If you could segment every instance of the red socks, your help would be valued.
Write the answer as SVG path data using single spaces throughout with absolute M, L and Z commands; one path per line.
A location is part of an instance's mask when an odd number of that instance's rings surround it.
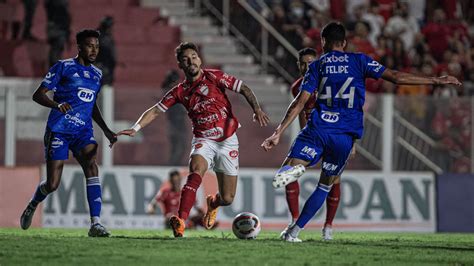
M 326 212 L 326 217 L 325 226 L 327 225 L 332 226 L 333 221 L 339 204 L 340 198 L 340 183 L 336 184 L 332 184 L 332 188 L 327 197 L 326 202 L 327 211 Z
M 299 194 L 300 190 L 298 181 L 294 181 L 285 187 L 286 191 L 286 198 L 288 205 L 289 210 L 294 221 L 298 220 L 299 212 Z
M 178 214 L 179 218 L 180 218 L 184 220 L 188 219 L 189 213 L 195 202 L 196 198 L 196 193 L 202 181 L 202 177 L 198 174 L 194 173 L 191 173 L 188 177 L 186 183 L 182 189 L 179 208 Z

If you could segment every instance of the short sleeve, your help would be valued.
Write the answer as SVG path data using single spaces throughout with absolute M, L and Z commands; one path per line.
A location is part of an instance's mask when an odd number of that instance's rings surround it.
M 177 87 L 174 87 L 174 88 L 168 91 L 163 97 L 156 105 L 162 112 L 165 112 L 171 107 L 175 104 L 177 103 L 177 98 L 176 91 Z
M 45 87 L 49 90 L 55 90 L 56 87 L 61 80 L 62 76 L 63 68 L 63 62 L 59 61 L 49 69 L 49 71 L 46 75 L 41 84 L 41 87 Z
M 363 54 L 361 54 L 361 60 L 363 69 L 366 77 L 377 79 L 379 79 L 385 70 L 385 67 L 375 60 L 368 56 Z
M 304 90 L 310 93 L 311 94 L 317 91 L 319 80 L 319 60 L 317 60 L 310 64 L 310 65 L 307 71 L 304 76 L 301 86 L 300 90 Z
M 242 81 L 233 76 L 223 72 L 219 71 L 212 73 L 216 75 L 216 77 L 217 83 L 219 88 L 231 90 L 235 92 L 240 92 L 241 84 L 242 86 Z

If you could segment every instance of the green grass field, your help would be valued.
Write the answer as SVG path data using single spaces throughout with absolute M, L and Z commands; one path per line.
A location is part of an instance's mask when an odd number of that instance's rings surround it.
M 323 242 L 317 231 L 304 231 L 301 235 L 304 243 L 286 243 L 278 240 L 278 232 L 262 232 L 256 240 L 238 240 L 228 231 L 187 231 L 187 237 L 182 239 L 173 239 L 170 231 L 118 230 L 112 230 L 113 237 L 106 239 L 88 238 L 86 229 L 32 229 L 25 231 L 18 229 L 0 229 L 0 266 L 17 264 L 26 265 L 77 264 L 140 265 L 144 264 L 167 265 L 298 265 L 337 264 L 376 264 L 417 265 L 421 264 L 458 265 L 474 265 L 474 234 L 426 234 L 404 233 L 359 233 L 337 232 L 333 241 Z

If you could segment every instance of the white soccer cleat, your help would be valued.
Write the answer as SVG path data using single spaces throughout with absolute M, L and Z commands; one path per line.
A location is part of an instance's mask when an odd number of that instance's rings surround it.
M 281 238 L 283 240 L 287 242 L 298 243 L 302 242 L 302 240 L 297 237 L 293 237 L 287 230 L 286 234 L 285 232 Z
M 286 235 L 289 229 L 293 224 L 294 223 L 289 223 L 287 227 L 285 227 L 285 228 L 280 234 L 279 238 L 282 240 L 284 240 L 285 233 Z
M 288 169 L 278 172 L 275 176 L 272 183 L 273 187 L 276 188 L 284 187 L 289 184 L 295 181 L 300 177 L 302 176 L 305 171 L 305 167 L 303 165 L 299 164 L 298 165 L 291 167 Z
M 333 239 L 332 235 L 333 231 L 331 227 L 323 227 L 322 232 L 322 236 L 323 240 L 331 240 Z

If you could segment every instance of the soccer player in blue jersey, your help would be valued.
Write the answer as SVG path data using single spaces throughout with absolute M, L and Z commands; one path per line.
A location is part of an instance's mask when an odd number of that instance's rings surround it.
M 324 27 L 321 34 L 324 53 L 319 59 L 311 63 L 305 75 L 298 95 L 289 106 L 283 119 L 273 134 L 262 143 L 262 147 L 267 151 L 279 143 L 280 138 L 284 131 L 302 110 L 313 92 L 317 92 L 317 103 L 305 128 L 301 130 L 281 168 L 277 173 L 273 181 L 274 188 L 283 187 L 299 178 L 304 172 L 306 167 L 313 166 L 322 158 L 322 171 L 317 188 L 307 200 L 301 213 L 295 223 L 282 232 L 281 237 L 284 241 L 295 242 L 301 242 L 297 235 L 322 206 L 333 183 L 342 173 L 352 149 L 354 140 L 362 138 L 363 126 L 363 106 L 365 98 L 365 78 L 382 78 L 397 84 L 423 84 L 428 85 L 447 84 L 462 85 L 457 79 L 451 76 L 437 77 L 423 77 L 387 69 L 376 61 L 364 54 L 343 52 L 346 45 L 344 26 L 337 22 L 331 22 Z
M 95 60 L 99 52 L 99 32 L 94 30 L 86 29 L 77 33 L 76 37 L 78 50 L 77 57 L 59 61 L 51 68 L 33 96 L 33 100 L 43 106 L 51 108 L 47 123 L 44 139 L 47 174 L 46 180 L 40 183 L 22 215 L 20 221 L 22 229 L 27 230 L 31 224 L 36 207 L 45 199 L 47 195 L 55 191 L 59 185 L 64 164 L 64 160 L 68 159 L 68 153 L 70 149 L 84 171 L 87 187 L 87 198 L 89 206 L 91 219 L 91 225 L 88 235 L 92 237 L 108 237 L 110 234 L 100 222 L 101 202 L 101 189 L 96 160 L 97 146 L 93 133 L 92 119 L 98 124 L 110 142 L 110 148 L 117 140 L 116 134 L 108 128 L 96 103 L 97 97 L 101 87 L 102 71 L 92 64 Z M 47 96 L 48 91 L 54 91 L 54 98 L 52 99 Z

